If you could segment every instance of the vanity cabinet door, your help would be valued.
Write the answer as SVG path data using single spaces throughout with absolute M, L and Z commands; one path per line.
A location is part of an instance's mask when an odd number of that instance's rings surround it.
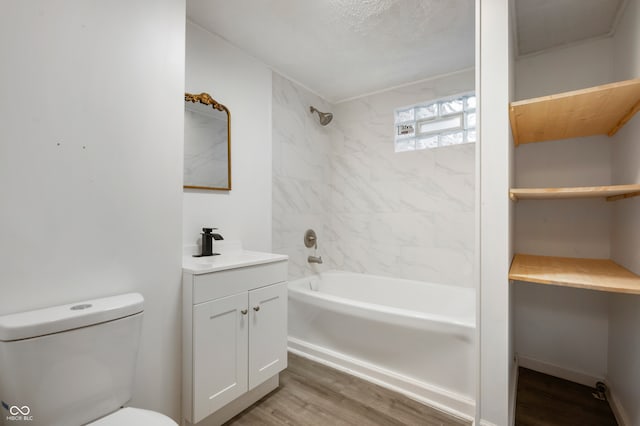
M 194 423 L 198 422 L 247 391 L 248 336 L 249 320 L 247 301 L 247 291 L 239 294 L 195 305 L 193 309 L 193 353 L 194 363 L 193 367 Z
M 249 291 L 249 298 L 250 332 L 249 339 L 249 390 L 254 388 L 287 367 L 287 283 L 284 282 Z

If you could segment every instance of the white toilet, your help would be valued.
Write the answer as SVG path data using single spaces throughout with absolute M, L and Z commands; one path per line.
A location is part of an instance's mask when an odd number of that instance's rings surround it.
M 67 426 L 88 424 L 103 426 L 177 426 L 173 420 L 157 412 L 134 408 L 120 408 L 131 399 L 143 314 L 144 297 L 136 292 L 122 295 L 4 316 L 0 316 L 0 425 Z

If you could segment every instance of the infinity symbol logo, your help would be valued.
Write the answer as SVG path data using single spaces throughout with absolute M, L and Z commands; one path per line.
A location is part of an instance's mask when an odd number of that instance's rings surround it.
M 9 411 L 11 415 L 18 415 L 18 414 L 27 416 L 30 412 L 30 407 L 26 406 L 19 407 L 17 406 L 11 406 Z

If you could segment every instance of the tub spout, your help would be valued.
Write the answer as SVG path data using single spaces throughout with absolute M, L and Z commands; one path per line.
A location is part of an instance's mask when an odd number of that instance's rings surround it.
M 313 263 L 322 264 L 323 262 L 322 257 L 320 256 L 313 256 L 309 255 L 308 258 L 308 263 Z

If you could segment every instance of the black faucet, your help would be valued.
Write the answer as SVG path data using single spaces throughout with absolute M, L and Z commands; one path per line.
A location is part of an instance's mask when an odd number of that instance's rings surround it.
M 192 256 L 197 257 L 201 257 L 219 255 L 219 253 L 213 253 L 213 240 L 223 240 L 223 237 L 217 233 L 213 233 L 213 230 L 218 228 L 202 228 L 203 232 L 201 233 L 202 237 L 202 247 L 201 254 Z

